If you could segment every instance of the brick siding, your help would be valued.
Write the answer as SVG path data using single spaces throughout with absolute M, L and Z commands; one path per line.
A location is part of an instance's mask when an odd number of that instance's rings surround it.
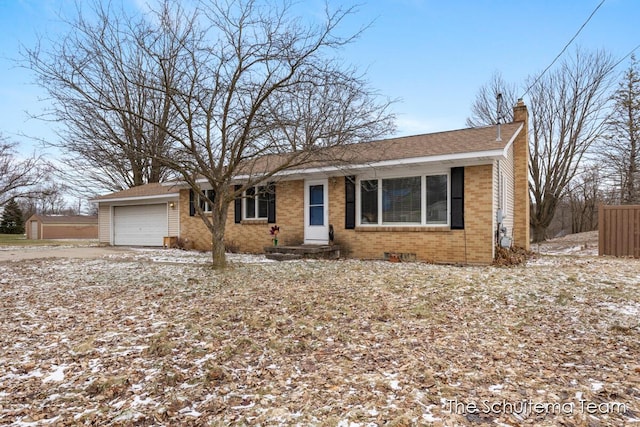
M 351 257 L 369 259 L 382 259 L 385 252 L 416 254 L 416 259 L 423 261 L 442 263 L 487 264 L 493 261 L 492 200 L 492 165 L 465 167 L 465 230 L 453 230 L 434 227 L 401 227 L 397 226 L 359 227 L 354 230 L 345 230 L 344 225 L 345 218 L 344 195 L 344 178 L 335 178 L 335 185 L 330 181 L 329 191 L 330 203 L 330 221 L 335 227 L 335 243 L 341 246 L 341 253 Z
M 514 156 L 514 233 L 514 245 L 528 249 L 530 248 L 530 206 L 528 181 L 529 179 L 528 115 L 527 108 L 521 99 L 514 108 L 514 121 L 523 122 L 524 127 L 517 137 L 513 144 Z
M 328 179 L 329 205 L 329 223 L 335 227 L 335 243 L 341 246 L 343 256 L 367 259 L 382 259 L 385 252 L 414 253 L 418 260 L 433 262 L 452 263 L 487 264 L 493 261 L 493 215 L 492 208 L 493 198 L 492 189 L 493 165 L 465 167 L 465 230 L 452 230 L 435 227 L 362 227 L 352 230 L 345 229 L 345 177 L 333 177 Z M 280 228 L 279 245 L 300 245 L 304 239 L 304 180 L 277 182 L 276 187 L 276 223 Z M 226 224 L 225 239 L 228 246 L 247 253 L 262 253 L 264 246 L 272 245 L 272 237 L 269 233 L 271 226 L 266 220 L 244 221 L 240 224 L 234 223 L 234 206 L 230 206 Z M 189 190 L 181 190 L 180 195 L 181 218 L 180 216 L 181 236 L 191 241 L 195 249 L 211 249 L 210 234 L 200 217 L 189 217 Z

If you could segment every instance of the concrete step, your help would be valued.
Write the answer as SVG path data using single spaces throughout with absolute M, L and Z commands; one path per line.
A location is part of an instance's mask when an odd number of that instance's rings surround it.
M 304 258 L 299 254 L 285 253 L 281 253 L 275 252 L 273 253 L 266 253 L 265 256 L 268 259 L 279 261 L 287 261 L 300 259 Z
M 316 259 L 336 259 L 340 257 L 340 247 L 335 245 L 299 245 L 295 246 L 292 245 L 288 246 L 271 246 L 263 247 L 267 258 L 273 259 L 268 256 L 274 254 L 294 255 L 298 255 L 300 258 L 290 258 L 293 259 L 307 258 Z

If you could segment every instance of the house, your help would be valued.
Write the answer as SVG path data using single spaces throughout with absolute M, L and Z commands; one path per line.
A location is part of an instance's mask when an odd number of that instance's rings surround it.
M 34 214 L 26 220 L 25 229 L 27 239 L 32 239 L 36 240 L 43 239 L 98 239 L 98 216 L 62 215 L 40 215 Z
M 350 145 L 342 148 L 349 155 L 339 164 L 321 161 L 281 172 L 262 185 L 249 190 L 230 207 L 224 236 L 227 244 L 243 252 L 260 253 L 271 243 L 270 228 L 275 223 L 280 227 L 280 245 L 329 244 L 329 228 L 345 256 L 370 259 L 380 259 L 391 253 L 411 256 L 419 260 L 448 263 L 491 264 L 498 243 L 529 248 L 528 137 L 528 115 L 526 106 L 521 100 L 514 108 L 514 123 L 404 137 Z M 193 192 L 177 183 L 151 184 L 100 197 L 94 200 L 99 206 L 100 242 L 116 245 L 142 244 L 160 246 L 163 236 L 176 236 L 189 241 L 197 249 L 210 249 L 210 233 L 193 209 Z M 237 175 L 237 183 L 246 177 Z

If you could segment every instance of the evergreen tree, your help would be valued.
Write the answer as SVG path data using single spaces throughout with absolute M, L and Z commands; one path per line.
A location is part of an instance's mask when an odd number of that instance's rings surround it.
M 0 224 L 0 233 L 7 234 L 20 234 L 24 233 L 24 223 L 21 210 L 17 202 L 13 199 L 12 199 L 6 203 L 5 207 Z

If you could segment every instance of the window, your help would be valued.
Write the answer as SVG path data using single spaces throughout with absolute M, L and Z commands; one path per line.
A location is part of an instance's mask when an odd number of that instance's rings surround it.
M 378 224 L 378 180 L 364 180 L 360 182 L 361 208 L 361 217 L 360 222 L 363 224 Z
M 426 222 L 429 224 L 447 224 L 448 214 L 447 206 L 448 206 L 447 196 L 448 192 L 447 185 L 447 175 L 434 175 L 426 177 L 426 207 L 427 213 Z
M 244 213 L 246 219 L 268 219 L 269 204 L 268 201 L 268 190 L 266 186 L 260 186 L 258 187 L 254 187 L 248 188 L 245 192 L 245 209 Z
M 212 207 L 210 203 L 208 203 L 206 199 L 199 197 L 198 196 L 199 203 L 201 208 L 203 212 L 208 213 L 212 212 Z M 213 201 L 214 199 L 214 194 L 215 194 L 213 190 L 203 190 L 207 198 Z
M 309 185 L 309 225 L 324 225 L 324 185 Z
M 402 224 L 431 225 L 449 225 L 449 178 L 448 174 L 361 180 L 358 187 L 359 191 L 360 225 L 385 225 Z
M 382 179 L 382 215 L 383 223 L 421 223 L 421 177 L 411 177 L 407 178 Z

